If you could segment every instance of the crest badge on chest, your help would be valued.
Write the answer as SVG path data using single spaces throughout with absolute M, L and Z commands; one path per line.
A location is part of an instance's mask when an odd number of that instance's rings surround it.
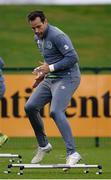
M 47 41 L 46 44 L 46 48 L 51 49 L 52 49 L 52 42 L 51 41 Z

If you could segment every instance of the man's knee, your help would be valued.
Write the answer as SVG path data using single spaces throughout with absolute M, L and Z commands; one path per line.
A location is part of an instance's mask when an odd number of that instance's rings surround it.
M 51 110 L 50 115 L 55 121 L 57 118 L 60 114 L 61 113 L 57 110 Z
M 29 103 L 26 103 L 24 107 L 26 113 L 27 113 L 33 110 L 34 108 L 33 104 Z

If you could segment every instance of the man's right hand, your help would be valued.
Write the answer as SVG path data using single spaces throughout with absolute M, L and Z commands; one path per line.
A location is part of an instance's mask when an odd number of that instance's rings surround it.
M 44 73 L 40 72 L 38 72 L 34 83 L 33 82 L 32 88 L 36 88 L 40 82 L 44 79 L 45 75 Z

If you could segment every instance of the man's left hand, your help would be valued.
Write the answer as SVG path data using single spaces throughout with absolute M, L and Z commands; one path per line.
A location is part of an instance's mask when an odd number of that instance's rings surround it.
M 34 69 L 35 70 L 31 73 L 38 75 L 36 74 L 41 73 L 46 74 L 50 71 L 49 66 L 47 63 L 43 63 L 42 65 Z
M 39 68 L 39 72 L 40 71 L 46 74 L 50 71 L 49 66 L 47 63 L 42 64 Z

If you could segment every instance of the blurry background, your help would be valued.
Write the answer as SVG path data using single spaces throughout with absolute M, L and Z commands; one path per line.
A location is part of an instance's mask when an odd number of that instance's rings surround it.
M 5 63 L 4 76 L 8 73 L 14 75 L 20 72 L 16 69 L 10 72 L 8 68 L 16 67 L 20 69 L 23 68 L 25 69 L 20 73 L 27 73 L 31 74 L 31 70 L 35 67 L 42 58 L 37 48 L 33 38 L 33 33 L 27 22 L 27 15 L 30 11 L 35 10 L 43 10 L 51 24 L 58 27 L 69 35 L 79 55 L 80 59 L 80 65 L 81 69 L 85 67 L 102 68 L 106 67 L 111 68 L 111 6 L 110 4 L 94 5 L 51 5 L 30 4 L 26 5 L 0 5 L 0 56 L 4 59 Z M 98 137 L 93 136 L 95 137 L 89 138 L 76 137 L 76 142 L 78 151 L 80 151 L 84 158 L 87 163 L 98 163 L 103 164 L 104 168 L 104 173 L 101 178 L 106 178 L 111 177 L 110 165 L 111 159 L 110 160 L 111 139 L 110 137 L 100 138 L 100 147 L 96 149 L 95 144 L 98 146 Z M 36 142 L 34 138 L 10 138 L 8 142 L 0 149 L 0 152 L 17 152 L 23 155 L 25 162 L 29 162 L 32 156 L 32 152 L 36 145 Z M 65 151 L 63 142 L 60 138 L 56 138 L 52 137 L 51 140 L 54 150 L 50 157 L 50 159 L 46 158 L 44 162 L 49 163 L 49 162 L 54 163 L 63 163 L 65 160 Z M 61 173 L 56 174 L 56 171 L 52 171 L 48 175 L 45 171 L 45 178 L 52 178 L 54 172 L 54 177 L 59 178 L 73 178 L 73 173 L 65 176 Z M 83 175 L 80 171 L 75 174 L 74 178 L 97 178 L 97 176 L 92 174 L 90 175 Z M 109 105 L 109 113 L 111 117 L 111 97 L 110 98 L 111 88 L 110 81 L 107 81 L 108 87 L 109 97 L 108 101 Z M 30 170 L 26 174 L 25 178 L 36 178 L 36 173 L 30 174 Z M 82 85 L 83 90 L 90 88 L 90 91 L 94 87 L 87 87 L 87 83 L 84 88 Z M 43 178 L 42 171 L 39 171 L 38 176 L 39 178 Z M 109 70 L 104 72 L 104 75 L 109 74 L 110 77 L 110 70 Z M 14 85 L 13 81 L 9 80 L 8 84 Z M 93 75 L 96 71 L 88 71 Z M 111 121 L 109 116 L 105 121 Z M 101 81 L 101 87 L 103 86 L 104 82 Z M 100 91 L 99 84 L 96 88 Z M 15 130 L 10 127 L 10 132 Z M 87 71 L 81 71 L 83 75 Z M 10 178 L 15 178 L 18 176 L 15 175 Z M 18 122 L 22 122 L 22 118 L 17 118 L 21 121 Z M 27 72 L 25 68 L 29 68 L 29 71 Z M 2 121 L 6 121 L 3 117 L 2 116 Z M 21 97 L 27 95 L 21 94 Z M 1 176 L 7 178 L 4 174 Z M 11 107 L 9 102 L 8 108 Z M 5 162 L 2 163 L 5 165 Z M 9 87 L 7 91 L 9 91 Z

